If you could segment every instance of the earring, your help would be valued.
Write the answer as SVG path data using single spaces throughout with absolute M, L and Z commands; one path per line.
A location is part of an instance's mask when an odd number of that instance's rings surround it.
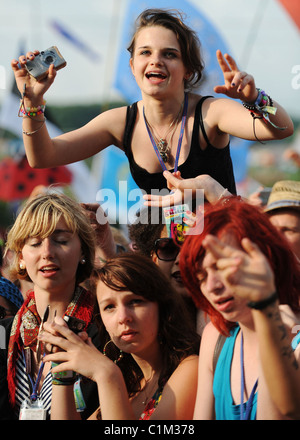
M 83 266 L 86 262 L 86 261 L 83 257 L 80 261 L 80 262 Z
M 119 355 L 117 359 L 113 361 L 116 365 L 123 357 L 123 352 L 120 348 L 119 350 Z M 103 351 L 103 355 L 106 356 L 107 356 L 106 352 L 107 348 L 108 345 L 114 341 L 110 340 L 104 345 Z M 115 346 L 115 345 L 113 346 L 117 348 L 119 348 Z
M 25 264 L 23 263 L 19 263 L 19 266 L 20 270 L 24 270 L 25 268 Z

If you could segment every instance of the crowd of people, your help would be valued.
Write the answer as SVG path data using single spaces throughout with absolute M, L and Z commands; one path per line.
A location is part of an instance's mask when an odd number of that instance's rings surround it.
M 0 419 L 69 420 L 211 420 L 300 419 L 299 361 L 300 277 L 300 182 L 284 181 L 275 183 L 265 207 L 237 195 L 230 155 L 229 140 L 231 135 L 256 140 L 282 139 L 293 134 L 293 123 L 285 110 L 256 85 L 253 76 L 239 70 L 233 58 L 218 51 L 217 56 L 225 83 L 215 87 L 215 93 L 223 93 L 227 98 L 202 97 L 192 91 L 202 78 L 203 64 L 198 38 L 175 11 L 152 9 L 143 12 L 138 19 L 136 31 L 129 46 L 131 69 L 141 90 L 142 100 L 133 105 L 104 112 L 81 129 L 50 139 L 44 115 L 44 94 L 55 80 L 56 72 L 52 64 L 45 79 L 37 81 L 26 71 L 26 62 L 38 56 L 38 52 L 30 52 L 11 62 L 21 96 L 20 111 L 23 115 L 24 144 L 29 162 L 34 167 L 49 167 L 85 159 L 112 144 L 122 149 L 128 158 L 132 175 L 144 192 L 145 205 L 128 228 L 128 238 L 121 241 L 109 223 L 98 224 L 96 213 L 102 206 L 78 203 L 62 193 L 49 189 L 31 198 L 25 203 L 7 234 L 4 256 L 5 276 L 0 279 L 0 324 L 6 331 L 6 345 L 0 349 Z M 199 189 L 205 193 L 202 206 L 191 205 L 190 209 L 166 223 L 165 207 L 178 207 L 187 188 L 192 199 Z M 153 192 L 166 187 L 170 192 L 163 196 Z

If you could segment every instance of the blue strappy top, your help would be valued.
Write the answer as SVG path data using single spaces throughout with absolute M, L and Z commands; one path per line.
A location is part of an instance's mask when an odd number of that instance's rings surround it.
M 240 329 L 238 325 L 231 331 L 231 335 L 225 341 L 216 366 L 213 384 L 213 391 L 215 399 L 215 412 L 216 420 L 240 420 L 240 404 L 235 405 L 233 401 L 231 390 L 231 368 L 233 353 L 237 335 Z M 257 393 L 256 391 L 253 401 L 249 420 L 256 420 L 257 404 Z M 244 410 L 248 402 L 244 402 Z

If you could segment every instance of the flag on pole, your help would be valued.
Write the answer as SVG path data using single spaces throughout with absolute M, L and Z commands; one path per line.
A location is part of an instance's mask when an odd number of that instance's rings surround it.
M 66 26 L 57 20 L 53 20 L 50 22 L 50 26 L 57 32 L 66 39 L 74 46 L 78 49 L 91 60 L 94 62 L 99 62 L 101 58 L 99 54 L 91 48 L 88 44 L 84 42 L 76 36 L 75 37 L 74 33 L 67 29 Z

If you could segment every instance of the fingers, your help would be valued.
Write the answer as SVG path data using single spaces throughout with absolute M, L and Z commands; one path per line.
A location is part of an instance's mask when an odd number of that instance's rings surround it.
M 218 64 L 219 62 L 220 67 L 223 72 L 230 72 L 230 70 L 231 70 L 224 57 L 221 51 L 219 50 L 218 49 L 216 53 Z
M 37 56 L 39 53 L 40 52 L 36 50 L 34 51 L 30 51 L 25 54 L 27 55 L 20 55 L 19 58 L 19 62 L 21 66 L 24 66 L 30 59 L 30 61 L 34 60 L 35 56 Z
M 145 206 L 162 207 L 167 207 L 172 206 L 175 204 L 177 204 L 175 200 L 174 194 L 163 196 L 147 194 L 143 196 Z
M 49 323 L 44 323 L 43 330 L 39 336 L 42 341 L 55 345 L 59 347 L 65 351 L 68 343 L 69 342 L 78 344 L 82 341 L 81 338 L 76 335 L 73 331 L 69 329 L 65 322 L 62 318 L 56 317 L 55 322 Z
M 244 89 L 249 83 L 253 82 L 253 78 L 252 75 L 247 74 L 247 72 L 242 72 L 238 71 L 234 76 L 231 82 L 231 87 L 236 89 L 238 93 L 239 92 L 242 92 Z
M 211 252 L 216 259 L 231 257 L 232 257 L 234 252 L 237 252 L 237 250 L 233 248 L 228 245 L 223 243 L 216 237 L 212 235 L 207 235 L 204 239 L 202 243 L 203 247 L 210 252 Z
M 258 246 L 250 240 L 247 238 L 245 238 L 241 240 L 241 242 L 242 246 L 246 253 L 253 257 L 257 256 L 261 256 L 263 255 Z
M 220 50 L 217 50 L 216 54 L 218 62 L 223 72 L 239 71 L 237 70 L 239 70 L 237 65 L 234 59 L 229 54 L 225 54 L 224 57 L 222 53 Z

